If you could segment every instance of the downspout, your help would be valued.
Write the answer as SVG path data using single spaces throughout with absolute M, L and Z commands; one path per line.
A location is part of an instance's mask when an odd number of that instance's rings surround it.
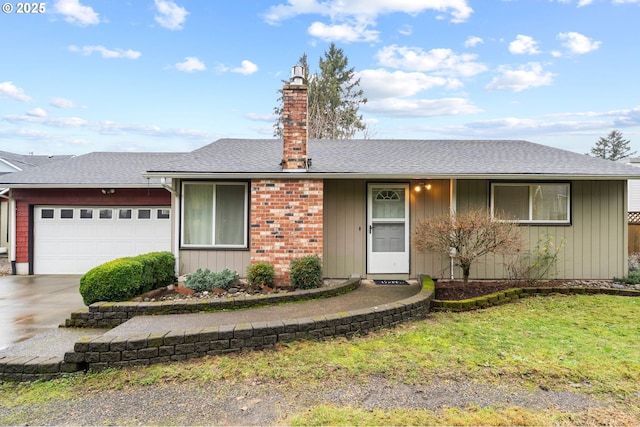
M 16 275 L 16 227 L 15 228 L 16 220 L 16 210 L 15 201 L 10 195 L 8 196 L 3 193 L 0 196 L 8 201 L 8 224 L 7 224 L 9 231 L 9 252 L 8 257 L 11 264 L 11 275 Z
M 452 216 L 457 210 L 457 179 L 450 179 L 450 207 Z M 454 252 L 455 248 L 451 248 L 450 253 L 450 279 L 454 281 L 454 258 L 455 254 Z
M 171 193 L 172 207 L 172 214 L 173 236 L 172 240 L 173 246 L 173 252 L 175 260 L 174 270 L 179 277 L 180 271 L 179 234 L 179 204 L 180 194 L 173 186 L 173 180 L 171 180 L 171 184 L 167 184 L 167 179 L 163 177 L 160 181 L 162 187 Z

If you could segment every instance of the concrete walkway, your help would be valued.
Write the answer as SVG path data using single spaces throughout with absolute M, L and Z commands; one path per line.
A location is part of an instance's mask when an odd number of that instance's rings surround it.
M 313 328 L 322 327 L 321 335 L 349 335 L 355 330 L 365 332 L 374 328 L 396 324 L 418 314 L 421 309 L 415 309 L 415 296 L 421 292 L 421 287 L 414 281 L 408 285 L 376 285 L 365 279 L 357 289 L 342 295 L 310 301 L 275 305 L 266 307 L 207 313 L 145 316 L 135 317 L 112 329 L 58 328 L 67 315 L 83 306 L 77 290 L 79 277 L 44 276 L 0 278 L 0 286 L 14 292 L 5 292 L 2 303 L 12 313 L 33 312 L 38 309 L 47 315 L 32 315 L 42 319 L 35 333 L 28 333 L 29 337 L 0 350 L 0 379 L 25 380 L 54 377 L 61 373 L 72 372 L 81 366 L 98 369 L 108 366 L 127 366 L 133 364 L 159 363 L 207 354 L 217 354 L 234 350 L 233 345 L 242 345 L 237 349 L 268 346 L 266 339 L 253 336 L 245 341 L 236 339 L 240 335 L 248 335 L 247 327 L 257 334 L 273 334 L 274 342 L 319 337 Z M 194 340 L 216 338 L 206 343 L 190 344 L 181 337 L 195 333 Z M 378 318 L 375 323 L 369 319 L 369 313 Z M 12 307 L 12 298 L 14 294 L 16 307 Z M 172 352 L 162 358 L 162 351 Z M 25 297 L 30 303 L 20 304 Z M 226 347 L 219 351 L 214 345 Z M 292 325 L 297 332 L 290 334 Z M 403 305 L 400 301 L 412 301 Z M 33 300 L 38 295 L 40 302 Z M 258 333 L 258 324 L 263 329 Z M 127 361 L 127 357 L 138 358 Z M 183 356 L 182 351 L 191 353 Z

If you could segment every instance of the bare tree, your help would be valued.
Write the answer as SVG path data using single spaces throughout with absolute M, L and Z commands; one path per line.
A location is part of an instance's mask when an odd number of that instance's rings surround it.
M 490 253 L 505 255 L 514 253 L 522 248 L 522 238 L 517 223 L 499 218 L 492 218 L 487 209 L 481 208 L 461 213 L 447 214 L 426 218 L 418 222 L 414 236 L 417 249 L 422 252 L 435 252 L 447 256 L 453 256 L 455 265 L 462 267 L 464 286 L 467 287 L 472 264 L 480 257 Z

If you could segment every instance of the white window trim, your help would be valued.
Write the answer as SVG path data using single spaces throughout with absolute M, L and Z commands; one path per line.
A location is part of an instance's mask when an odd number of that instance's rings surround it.
M 491 213 L 492 218 L 495 219 L 494 206 L 495 206 L 494 195 L 495 194 L 494 190 L 495 186 L 529 186 L 530 188 L 529 195 L 528 211 L 529 220 L 519 220 L 507 221 L 525 224 L 531 224 L 552 225 L 556 224 L 561 225 L 567 225 L 571 224 L 571 184 L 568 182 L 559 182 L 549 181 L 547 182 L 492 182 L 490 191 Z M 532 198 L 534 194 L 533 187 L 546 184 L 553 185 L 566 185 L 567 189 L 567 218 L 562 220 L 533 220 L 533 203 Z
M 229 181 L 183 181 L 181 184 L 181 194 L 184 195 L 185 193 L 184 189 L 185 185 L 206 185 L 210 186 L 225 185 L 236 185 L 244 187 L 244 193 L 243 243 L 239 245 L 216 245 L 215 243 L 211 245 L 199 244 L 186 244 L 184 241 L 185 214 L 184 210 L 185 208 L 184 197 L 182 200 L 181 207 L 180 236 L 180 247 L 186 249 L 248 249 L 249 209 L 249 186 L 247 182 Z M 215 241 L 216 230 L 214 217 L 212 217 L 212 241 Z M 214 192 L 212 211 L 215 216 L 216 205 L 215 189 Z

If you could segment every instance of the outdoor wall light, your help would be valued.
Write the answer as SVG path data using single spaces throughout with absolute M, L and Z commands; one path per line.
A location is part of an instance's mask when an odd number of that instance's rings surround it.
M 421 183 L 416 185 L 415 184 L 414 191 L 417 192 L 421 192 L 423 188 L 427 190 L 431 190 L 432 186 L 431 184 L 427 183 Z
M 111 188 L 112 189 L 103 189 L 100 191 L 104 194 L 108 194 L 110 195 L 115 193 L 115 189 Z

